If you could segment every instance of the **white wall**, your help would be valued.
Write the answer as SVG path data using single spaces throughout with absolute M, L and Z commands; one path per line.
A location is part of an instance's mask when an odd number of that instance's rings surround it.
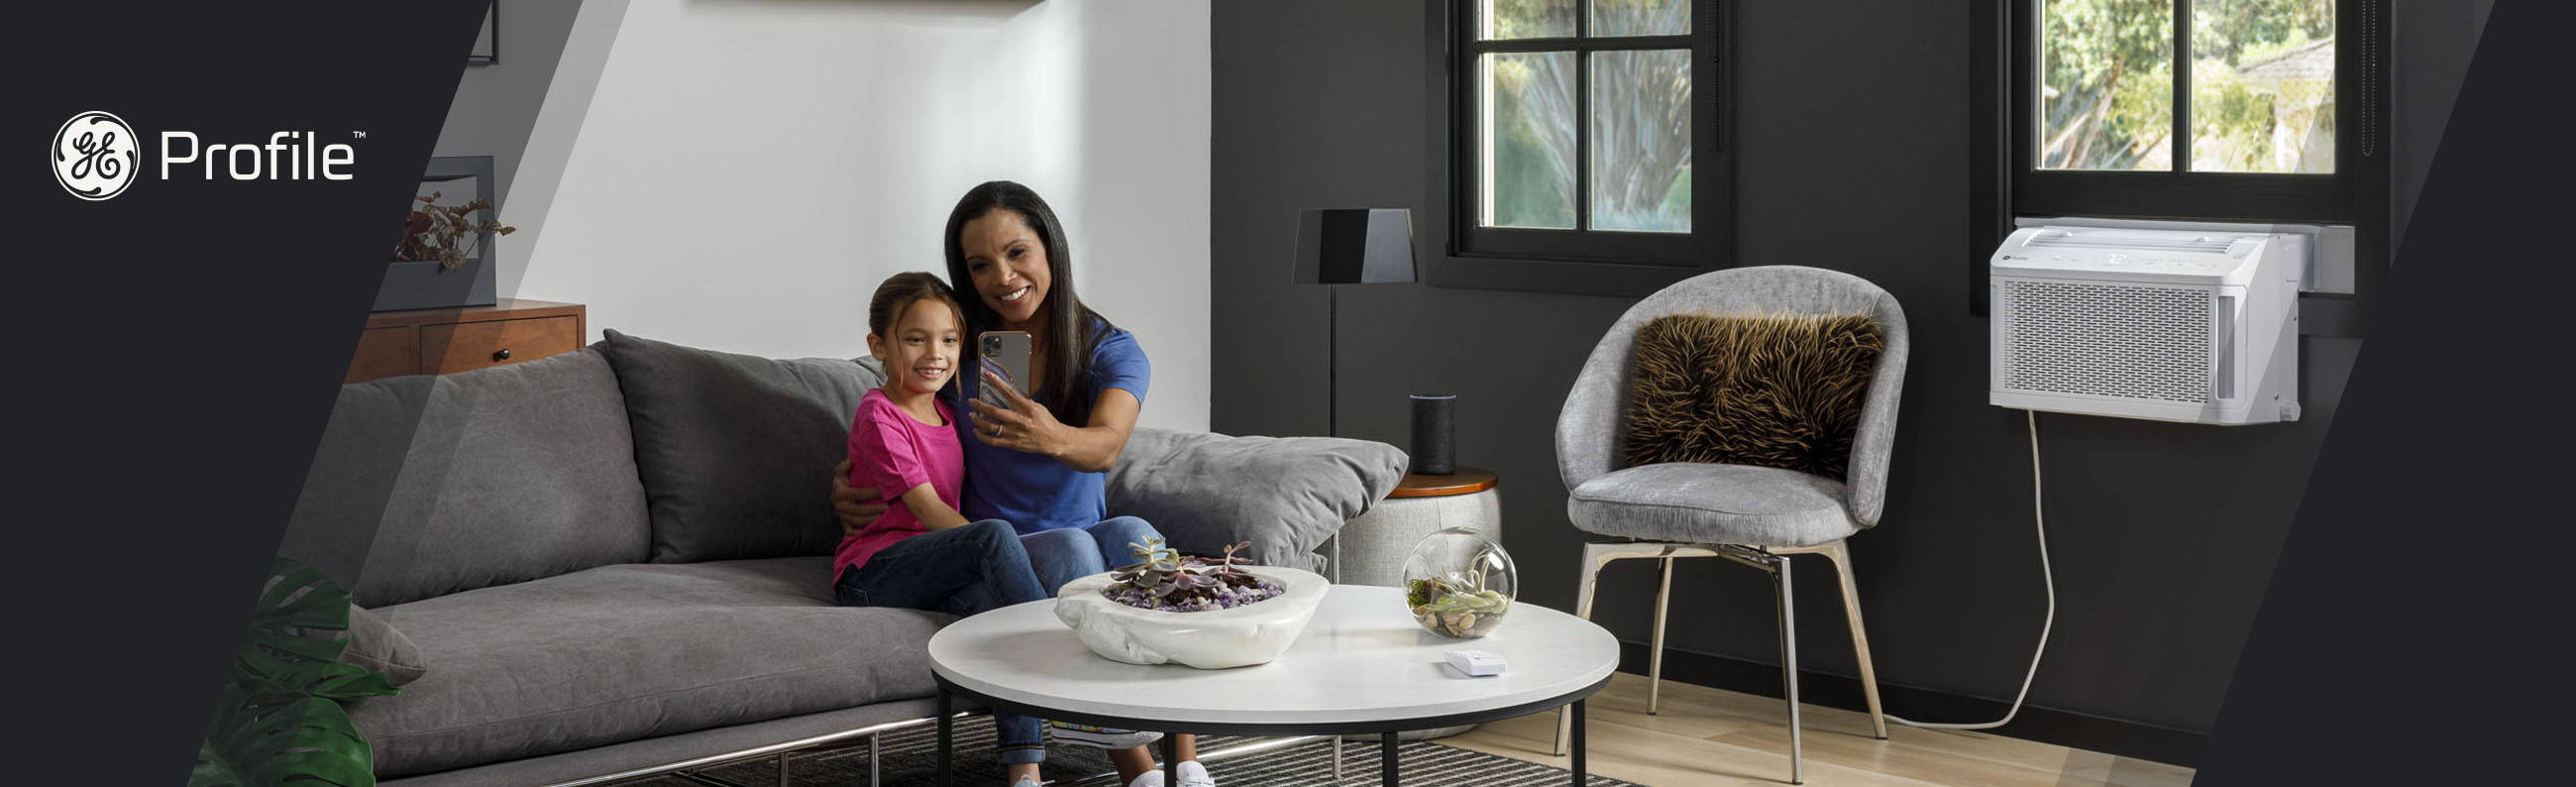
M 560 1 L 552 2 L 510 2 L 497 5 L 498 62 L 464 67 L 434 150 L 436 155 L 489 155 L 495 157 L 495 201 L 505 219 L 513 217 L 508 199 L 513 178 L 543 102 L 553 91 L 558 63 L 567 59 L 567 38 L 584 3 Z M 452 196 L 458 189 L 452 186 L 445 191 Z
M 1012 179 L 1028 184 L 1056 206 L 1072 245 L 1078 289 L 1088 304 L 1138 336 L 1156 366 L 1143 425 L 1205 430 L 1209 411 L 1210 26 L 1207 0 L 979 0 L 844 2 L 801 0 L 635 0 L 627 6 L 585 112 L 559 111 L 551 94 L 535 134 L 577 127 L 522 271 L 503 271 L 504 295 L 588 303 L 591 326 L 708 348 L 783 357 L 863 355 L 865 299 L 885 276 L 908 269 L 945 273 L 939 234 L 956 197 L 983 180 Z M 592 2 L 583 13 L 614 12 L 617 4 Z

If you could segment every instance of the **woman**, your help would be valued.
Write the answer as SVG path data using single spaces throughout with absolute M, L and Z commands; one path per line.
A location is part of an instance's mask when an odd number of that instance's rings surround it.
M 967 468 L 962 514 L 969 520 L 999 519 L 1011 523 L 1046 594 L 1051 595 L 1065 582 L 1129 562 L 1129 545 L 1160 536 L 1137 517 L 1106 518 L 1105 477 L 1134 428 L 1150 378 L 1150 364 L 1134 337 L 1083 305 L 1075 293 L 1070 251 L 1056 214 L 1035 192 L 1015 182 L 995 181 L 979 185 L 959 200 L 947 223 L 944 242 L 950 284 L 957 290 L 968 329 L 966 375 L 949 392 L 970 416 L 957 420 Z M 1157 787 L 1162 778 L 1145 746 L 1154 735 L 1056 725 L 1058 739 L 1110 747 L 1112 760 L 1130 787 Z M 1030 392 L 1019 391 L 979 367 L 975 337 L 989 330 L 1025 331 L 1031 335 Z M 846 465 L 834 474 L 834 510 L 847 530 L 862 527 L 883 509 L 875 490 L 848 486 Z M 1043 750 L 1012 749 L 1018 730 L 1003 730 L 1004 756 L 1015 777 L 1034 785 Z M 1196 758 L 1194 735 L 1176 738 L 1180 787 L 1214 787 Z M 995 407 L 974 395 L 979 384 L 996 387 L 1010 407 Z

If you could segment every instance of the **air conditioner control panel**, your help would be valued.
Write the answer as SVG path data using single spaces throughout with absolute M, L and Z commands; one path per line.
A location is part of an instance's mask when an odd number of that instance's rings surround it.
M 2256 267 L 2250 263 L 2273 245 L 2301 239 L 2276 234 L 2110 229 L 2048 226 L 2018 229 L 1997 249 L 1991 261 L 1995 272 L 2061 278 L 2143 280 L 2202 285 L 2244 284 Z

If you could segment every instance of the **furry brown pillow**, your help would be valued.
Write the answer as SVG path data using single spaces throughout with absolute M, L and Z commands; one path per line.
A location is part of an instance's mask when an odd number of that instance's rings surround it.
M 1675 315 L 1653 319 L 1640 328 L 1634 342 L 1634 371 L 1622 436 L 1624 466 L 1671 462 L 1718 463 L 1778 467 L 1842 480 L 1883 337 L 1875 320 L 1862 315 L 1756 316 Z

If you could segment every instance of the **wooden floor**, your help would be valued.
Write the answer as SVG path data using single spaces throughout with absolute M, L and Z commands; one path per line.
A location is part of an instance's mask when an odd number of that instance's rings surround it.
M 1622 673 L 1587 705 L 1588 768 L 1593 773 L 1653 787 L 1696 787 L 1700 785 L 1777 785 L 1786 784 L 1788 736 L 1784 705 L 1776 699 L 1665 680 L 1659 715 L 1645 715 L 1647 682 L 1643 676 Z M 1805 780 L 1812 787 L 1847 785 L 2120 785 L 2124 787 L 2179 787 L 2192 781 L 2192 769 L 1974 732 L 1918 729 L 1890 723 L 1886 742 L 1872 739 L 1866 713 L 1804 705 Z M 1570 766 L 1568 758 L 1550 756 L 1557 714 L 1548 712 L 1488 724 L 1440 743 L 1562 767 Z

